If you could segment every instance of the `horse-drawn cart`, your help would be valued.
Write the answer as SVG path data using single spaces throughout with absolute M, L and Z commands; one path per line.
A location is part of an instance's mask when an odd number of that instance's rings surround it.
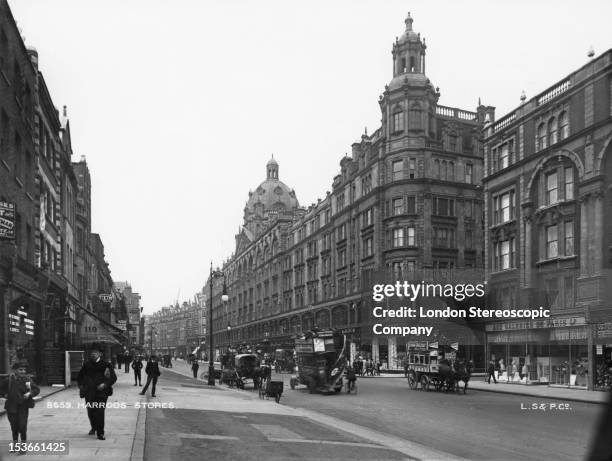
M 456 361 L 457 343 L 450 346 L 442 346 L 435 342 L 431 343 L 425 342 L 412 342 L 407 344 L 407 353 L 405 369 L 409 387 L 414 390 L 420 388 L 428 392 L 432 386 L 436 390 L 453 390 L 458 389 L 458 382 L 463 380 L 465 393 L 471 372 L 470 367 L 466 365 L 464 361 Z

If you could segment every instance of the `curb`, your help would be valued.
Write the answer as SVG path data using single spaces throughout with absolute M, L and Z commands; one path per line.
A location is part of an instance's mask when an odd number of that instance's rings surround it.
M 531 397 L 533 398 L 548 399 L 566 401 L 595 404 L 605 404 L 607 401 L 599 401 L 579 398 L 575 397 L 547 396 L 536 395 L 531 393 L 523 392 L 518 392 L 502 390 L 487 389 L 477 388 L 469 388 L 468 386 L 468 390 L 488 392 L 493 393 L 498 393 Z
M 136 423 L 134 439 L 133 440 L 131 453 L 130 457 L 130 461 L 142 461 L 144 458 L 145 445 L 146 431 L 146 422 L 147 416 L 145 407 L 141 407 L 139 410 Z M 147 397 L 147 403 L 149 400 Z
M 61 388 L 59 388 L 39 398 L 34 399 L 37 403 L 43 400 L 48 397 L 68 389 L 72 387 L 73 386 L 65 386 Z M 6 414 L 6 410 L 2 409 L 1 411 L 0 409 L 0 417 L 1 417 Z

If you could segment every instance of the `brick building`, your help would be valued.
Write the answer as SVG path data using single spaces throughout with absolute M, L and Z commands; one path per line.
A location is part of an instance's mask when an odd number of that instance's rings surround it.
M 314 327 L 343 329 L 351 341 L 351 355 L 362 354 L 381 360 L 386 367 L 399 369 L 408 338 L 372 334 L 372 284 L 400 281 L 483 281 L 482 227 L 483 206 L 481 184 L 484 160 L 480 134 L 485 118 L 493 116 L 493 108 L 479 105 L 474 112 L 439 105 L 440 94 L 425 74 L 426 44 L 412 28 L 413 19 L 408 15 L 404 34 L 392 45 L 393 76 L 378 100 L 383 124 L 370 135 L 364 133 L 352 147 L 352 155 L 340 160 L 340 174 L 333 179 L 332 191 L 309 208 L 300 208 L 294 192 L 280 181 L 278 163 L 273 159 L 266 165 L 266 180 L 251 193 L 245 209 L 243 227 L 236 239 L 236 251 L 223 266 L 230 301 L 225 306 L 220 301 L 223 279 L 214 279 L 213 314 L 214 343 L 221 347 L 239 343 L 293 349 L 293 335 Z M 482 342 L 469 328 L 459 325 L 437 325 L 435 339 L 461 341 L 462 347 Z M 435 305 L 445 300 L 421 300 Z
M 610 308 L 612 297 L 612 192 L 612 50 L 608 50 L 528 101 L 524 99 L 521 105 L 495 122 L 491 119 L 485 129 L 485 173 L 484 184 L 486 208 L 485 242 L 487 279 L 496 304 L 503 307 L 545 307 L 551 309 L 552 318 L 546 321 L 496 322 L 486 324 L 488 355 L 505 361 L 509 374 L 517 371 L 517 380 L 593 387 L 600 379 L 597 367 L 610 360 L 612 341 L 612 316 Z

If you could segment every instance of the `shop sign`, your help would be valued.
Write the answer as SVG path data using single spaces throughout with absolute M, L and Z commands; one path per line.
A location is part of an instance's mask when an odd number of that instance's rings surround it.
M 596 327 L 596 337 L 599 338 L 612 338 L 612 323 L 603 323 L 601 324 L 597 324 Z
M 552 318 L 540 320 L 527 320 L 492 323 L 486 325 L 486 331 L 501 331 L 524 330 L 543 328 L 554 328 L 575 326 L 586 325 L 586 321 L 585 317 L 560 317 L 556 318 Z
M 487 336 L 487 343 L 516 343 L 539 342 L 544 342 L 546 339 L 546 334 L 542 331 L 510 331 L 506 332 L 501 332 L 489 334 Z
M 587 328 L 563 328 L 561 329 L 556 329 L 550 330 L 550 340 L 555 341 L 580 340 L 587 339 Z
M 0 201 L 0 239 L 5 240 L 15 240 L 15 204 L 6 202 Z
M 410 348 L 417 349 L 427 349 L 427 347 L 428 343 L 424 341 L 411 341 L 406 344 L 407 349 L 412 349 Z
M 354 327 L 352 328 L 345 328 L 341 330 L 341 333 L 344 334 L 350 334 L 355 332 L 355 328 Z
M 100 300 L 100 301 L 108 303 L 112 302 L 113 298 L 112 292 L 111 294 L 99 294 L 98 297 Z

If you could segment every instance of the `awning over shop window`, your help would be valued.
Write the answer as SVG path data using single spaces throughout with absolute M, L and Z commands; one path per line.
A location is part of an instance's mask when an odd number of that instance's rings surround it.
M 102 343 L 120 345 L 125 341 L 125 335 L 121 330 L 106 322 L 91 312 L 84 310 L 79 311 L 80 323 L 80 341 L 82 345 L 94 343 Z

